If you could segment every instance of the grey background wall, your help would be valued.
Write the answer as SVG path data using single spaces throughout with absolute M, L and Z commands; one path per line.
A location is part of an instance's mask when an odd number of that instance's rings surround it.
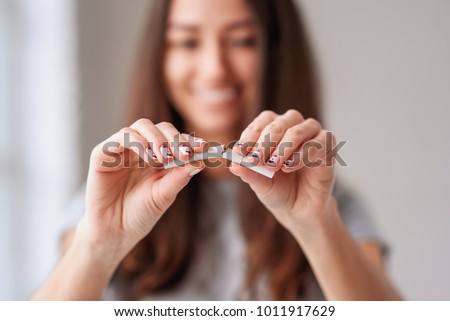
M 447 37 L 450 26 L 450 2 L 445 0 L 374 0 L 370 1 L 348 0 L 334 1 L 303 0 L 299 2 L 302 6 L 318 58 L 322 76 L 327 128 L 333 130 L 339 139 L 349 141 L 340 152 L 350 166 L 338 169 L 338 173 L 356 190 L 371 210 L 376 221 L 389 243 L 391 252 L 388 269 L 394 281 L 407 299 L 430 300 L 450 300 L 450 205 L 448 201 L 450 188 L 450 131 L 448 125 L 450 118 L 450 42 Z M 90 150 L 93 146 L 120 128 L 137 38 L 144 21 L 149 0 L 98 0 L 94 1 L 80 0 L 78 4 L 80 83 L 81 132 L 82 152 L 80 158 L 86 174 Z

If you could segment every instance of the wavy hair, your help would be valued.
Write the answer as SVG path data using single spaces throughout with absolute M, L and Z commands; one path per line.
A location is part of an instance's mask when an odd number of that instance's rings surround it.
M 305 116 L 320 120 L 317 79 L 313 57 L 299 10 L 291 0 L 245 0 L 249 7 L 261 31 L 262 79 L 260 79 L 260 93 L 259 98 L 261 109 L 271 110 L 280 114 L 291 108 L 299 110 Z M 121 264 L 115 276 L 116 279 L 129 285 L 125 298 L 135 299 L 167 289 L 177 284 L 185 275 L 195 251 L 195 236 L 197 228 L 199 207 L 198 190 L 203 178 L 199 173 L 180 193 L 175 201 L 153 229 L 128 255 Z M 246 252 L 247 265 L 245 285 L 250 291 L 254 291 L 258 277 L 264 276 L 273 300 L 294 300 L 302 297 L 307 279 L 311 272 L 309 265 L 300 247 L 288 231 L 277 222 L 273 216 L 260 202 L 247 185 L 243 184 L 243 191 L 240 195 L 240 220 L 246 243 Z M 140 118 L 149 118 L 155 123 L 166 121 L 173 123 L 181 132 L 184 128 L 183 120 L 170 103 L 165 93 L 162 68 L 164 55 L 166 23 L 171 1 L 165 0 L 152 0 L 148 22 L 140 47 L 130 94 L 127 124 L 131 123 Z M 252 119 L 245 119 L 247 125 Z

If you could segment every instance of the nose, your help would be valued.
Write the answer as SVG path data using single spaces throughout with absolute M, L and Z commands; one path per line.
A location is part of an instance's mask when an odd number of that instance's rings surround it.
M 220 85 L 224 83 L 227 79 L 230 72 L 225 50 L 222 47 L 219 41 L 211 41 L 204 45 L 202 52 L 200 56 L 200 60 L 197 65 L 198 67 L 198 75 L 201 80 L 209 85 Z

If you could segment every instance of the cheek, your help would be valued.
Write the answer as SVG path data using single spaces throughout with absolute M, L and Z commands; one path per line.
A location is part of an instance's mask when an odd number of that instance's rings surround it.
M 258 81 L 255 81 L 260 78 L 260 60 L 258 52 L 253 52 L 243 53 L 236 55 L 232 56 L 234 68 L 236 74 L 240 81 L 244 84 L 245 88 L 244 96 L 249 99 L 251 94 L 252 96 L 257 92 Z
M 190 62 L 180 55 L 167 53 L 164 63 L 164 77 L 166 89 L 170 99 L 176 102 L 177 98 L 180 94 L 183 87 L 186 86 L 186 82 L 189 78 L 190 74 L 190 68 L 188 62 Z
M 244 123 L 247 123 L 256 117 L 259 112 L 263 109 L 260 92 L 261 92 L 261 85 L 260 80 L 262 76 L 262 60 L 260 54 L 256 50 L 235 56 L 234 61 L 235 69 L 242 85 L 244 89 L 242 93 L 241 102 L 244 107 L 242 111 L 242 115 Z

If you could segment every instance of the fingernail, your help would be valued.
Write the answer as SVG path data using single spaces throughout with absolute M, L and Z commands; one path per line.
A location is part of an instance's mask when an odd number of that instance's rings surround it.
M 189 148 L 188 146 L 184 145 L 180 145 L 179 148 L 179 152 L 184 155 L 191 155 L 192 153 L 192 152 Z
M 245 154 L 247 152 L 246 143 L 244 143 L 240 141 L 239 141 L 235 143 L 234 148 L 238 148 L 237 149 L 241 154 Z
M 253 150 L 250 155 L 250 156 L 259 160 L 262 156 L 262 155 L 261 151 L 257 150 Z
M 196 169 L 193 171 L 189 173 L 190 178 L 191 177 L 201 172 L 204 168 L 200 168 Z
M 200 143 L 200 144 L 206 142 L 204 139 L 200 138 L 194 138 L 194 141 Z
M 284 167 L 289 167 L 293 166 L 294 162 L 294 160 L 290 159 L 288 160 L 286 160 L 283 164 Z
M 162 155 L 163 155 L 163 157 L 169 158 L 173 157 L 172 153 L 171 152 L 168 148 L 167 146 L 161 146 L 160 150 Z
M 147 147 L 146 150 L 146 152 L 151 159 L 156 160 L 157 160 L 157 157 L 156 156 L 151 149 Z
M 277 155 L 273 155 L 267 162 L 267 166 L 268 165 L 272 167 L 276 167 L 280 159 Z

